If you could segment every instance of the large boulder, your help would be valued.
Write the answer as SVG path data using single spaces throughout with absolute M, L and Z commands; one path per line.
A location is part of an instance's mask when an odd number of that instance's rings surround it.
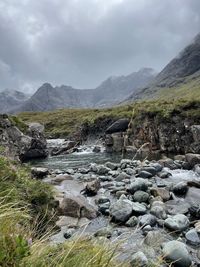
M 43 133 L 44 127 L 40 124 L 36 123 L 30 124 L 27 130 L 27 134 L 26 135 L 16 127 L 14 122 L 11 121 L 7 115 L 0 115 L 0 145 L 4 147 L 6 155 L 15 159 L 20 159 L 21 161 L 25 161 L 30 159 L 47 157 L 48 153 L 47 148 L 47 143 Z
M 74 149 L 77 144 L 75 141 L 65 141 L 64 143 L 59 146 L 52 149 L 51 154 L 53 156 L 64 154 L 69 154 L 69 153 L 74 151 Z
M 186 154 L 186 160 L 190 165 L 192 169 L 196 164 L 200 164 L 200 154 L 195 154 L 190 153 Z
M 170 241 L 166 243 L 163 248 L 163 255 L 165 259 L 171 263 L 173 262 L 173 266 L 180 267 L 187 267 L 191 266 L 192 262 L 190 256 L 186 247 L 184 243 L 177 241 Z
M 81 196 L 66 196 L 62 201 L 60 205 L 60 210 L 62 215 L 80 218 L 85 217 L 89 219 L 94 219 L 96 216 L 97 218 L 97 211 L 94 207 L 90 205 L 85 197 Z
M 123 118 L 125 119 L 120 119 L 115 122 L 110 126 L 106 129 L 105 133 L 108 134 L 112 134 L 118 132 L 125 132 L 127 130 L 129 122 L 129 119 Z

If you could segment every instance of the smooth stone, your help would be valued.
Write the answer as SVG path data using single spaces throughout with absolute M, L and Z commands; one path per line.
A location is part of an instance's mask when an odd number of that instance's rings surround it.
M 177 267 L 190 267 L 192 263 L 191 258 L 186 247 L 184 243 L 177 241 L 170 241 L 165 244 L 164 243 L 163 251 L 163 255 L 166 260 L 172 263 L 173 261 L 173 265 Z
M 147 171 L 140 171 L 138 175 L 139 177 L 144 178 L 149 178 L 153 177 L 152 173 L 151 173 Z
M 188 186 L 186 182 L 179 182 L 179 183 L 173 186 L 173 192 L 177 195 L 184 195 L 186 194 L 188 190 Z
M 147 215 L 144 215 L 139 218 L 139 224 L 143 227 L 144 227 L 148 225 L 153 226 L 151 227 L 155 226 L 157 221 L 155 216 L 154 216 L 150 214 L 145 214 Z
M 138 220 L 136 216 L 132 216 L 125 224 L 127 227 L 134 227 L 138 224 Z
M 157 170 L 152 166 L 147 166 L 149 167 L 145 167 L 141 170 L 148 172 L 149 174 L 150 172 L 152 176 L 155 176 L 157 174 Z
M 163 240 L 162 233 L 161 235 L 160 231 L 156 230 L 157 231 L 152 231 L 148 232 L 144 240 L 144 243 L 149 246 L 152 246 L 152 244 L 155 244 L 159 246 L 160 244 Z
M 185 237 L 188 243 L 195 246 L 199 246 L 200 244 L 200 236 L 197 232 L 196 229 L 192 229 L 188 231 L 185 235 Z
M 131 257 L 131 261 L 130 263 L 131 267 L 144 267 L 148 266 L 148 260 L 144 253 L 140 251 L 138 252 L 132 255 L 134 256 Z
M 127 191 L 131 193 L 132 194 L 133 194 L 137 191 L 139 190 L 142 191 L 147 191 L 148 187 L 147 183 L 146 183 L 145 179 L 141 178 L 136 178 L 135 180 L 131 182 L 131 184 L 127 187 Z
M 136 202 L 143 203 L 141 202 L 146 202 L 144 203 L 148 202 L 149 198 L 149 194 L 147 192 L 141 191 L 136 191 L 133 196 L 133 200 Z
M 160 173 L 159 176 L 159 177 L 163 179 L 168 178 L 173 175 L 169 172 L 164 171 Z
M 137 202 L 133 202 L 132 205 L 132 209 L 134 213 L 141 215 L 145 214 L 147 211 L 147 210 L 146 206 L 142 204 Z
M 190 223 L 188 218 L 185 215 L 181 214 L 177 214 L 177 215 L 170 217 L 165 220 L 165 227 L 166 227 L 171 230 L 176 231 L 182 231 L 186 230 L 189 226 Z

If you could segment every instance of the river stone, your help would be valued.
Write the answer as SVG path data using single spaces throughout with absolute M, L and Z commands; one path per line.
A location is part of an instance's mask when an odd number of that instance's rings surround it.
M 171 173 L 166 171 L 162 171 L 159 175 L 159 177 L 163 179 L 168 178 L 173 175 Z
M 145 179 L 141 178 L 137 178 L 132 182 L 130 182 L 132 183 L 128 186 L 127 191 L 131 193 L 132 194 L 133 194 L 137 191 L 139 190 L 143 191 L 147 191 L 148 187 L 147 183 L 146 183 Z
M 196 164 L 198 165 L 195 165 L 194 170 L 200 177 L 200 164 Z
M 122 181 L 126 179 L 131 179 L 129 178 L 131 177 L 124 172 L 120 173 L 119 174 L 115 179 L 115 181 Z
M 129 227 L 134 227 L 138 224 L 138 220 L 136 216 L 133 216 L 124 224 Z
M 170 198 L 170 192 L 165 188 L 151 188 L 150 193 L 151 191 L 151 194 L 155 197 L 160 196 L 163 200 L 164 201 L 168 201 Z
M 110 206 L 110 214 L 113 220 L 119 222 L 125 223 L 130 217 L 132 215 L 133 207 L 133 202 L 132 202 L 129 200 L 123 195 L 122 195 L 119 200 L 118 200 Z
M 184 195 L 186 194 L 188 190 L 188 186 L 186 182 L 179 182 L 179 183 L 173 186 L 173 192 L 177 195 Z
M 101 196 L 99 196 L 99 198 L 95 200 L 95 203 L 98 204 L 103 204 L 111 201 L 110 200 L 108 197 L 107 197 L 103 195 Z
M 62 214 L 62 215 L 69 216 L 77 218 L 85 217 L 89 219 L 93 219 L 97 217 L 97 212 L 95 208 L 89 204 L 86 198 L 82 196 L 66 196 L 62 201 L 60 205 L 60 210 Z
M 162 241 L 163 241 L 163 237 L 160 231 L 158 230 L 154 231 L 152 231 L 148 232 L 144 240 L 144 243 L 149 246 L 155 245 L 153 246 L 159 246 Z
M 46 168 L 37 167 L 33 167 L 32 169 L 31 167 L 31 174 L 34 178 L 41 179 L 45 177 L 49 174 L 49 170 Z
M 167 218 L 167 215 L 165 209 L 162 205 L 155 205 L 151 207 L 150 212 L 151 214 L 155 216 L 159 219 L 163 219 L 163 220 Z
M 170 217 L 166 219 L 164 224 L 166 225 L 164 226 L 171 230 L 176 231 L 182 231 L 186 230 L 189 226 L 190 223 L 188 218 L 185 215 L 181 214 L 177 214 L 177 215 Z
M 139 215 L 142 215 L 146 213 L 147 211 L 147 210 L 146 206 L 142 204 L 137 202 L 133 202 L 132 204 L 132 208 L 133 212 Z
M 107 216 L 111 213 L 109 213 L 110 204 L 111 206 L 110 202 L 105 202 L 107 203 L 99 204 L 98 208 L 99 212 L 100 212 L 104 215 Z
M 138 176 L 142 178 L 149 178 L 153 177 L 152 173 L 151 173 L 147 171 L 142 170 L 142 171 L 139 172 Z
M 95 174 L 98 170 L 98 167 L 96 163 L 91 163 L 90 166 L 90 171 L 95 172 Z
M 95 237 L 104 237 L 109 238 L 113 235 L 112 234 L 113 231 L 111 227 L 105 227 L 103 228 L 102 228 L 96 231 L 94 234 Z
M 154 163 L 150 165 L 155 168 L 156 172 L 161 172 L 163 168 L 164 167 L 160 164 L 158 163 Z
M 200 221 L 199 221 L 195 223 L 195 229 L 199 235 L 200 233 Z
M 176 200 L 171 200 L 165 203 L 167 204 L 165 205 L 167 213 L 171 215 L 182 214 L 187 214 L 189 210 L 190 206 L 189 204 L 182 201 Z
M 190 153 L 186 154 L 186 160 L 190 165 L 192 169 L 196 164 L 200 164 L 200 154 L 195 154 Z
M 99 165 L 98 167 L 97 165 L 97 171 L 98 175 L 102 175 L 109 174 L 107 173 L 111 170 L 110 169 L 103 165 Z
M 192 205 L 189 209 L 190 214 L 196 219 L 200 219 L 200 204 L 196 204 L 196 203 Z
M 67 174 L 59 174 L 61 175 L 57 175 L 55 178 L 51 179 L 51 184 L 56 185 L 60 184 L 61 183 L 66 180 L 73 180 L 72 176 L 71 176 Z
M 148 225 L 153 226 L 151 227 L 155 226 L 157 221 L 155 216 L 154 216 L 150 214 L 145 214 L 147 215 L 144 215 L 139 218 L 139 224 L 143 227 L 144 227 Z
M 131 261 L 130 263 L 131 267 L 143 267 L 148 266 L 148 260 L 144 253 L 140 251 L 138 252 L 132 255 L 134 256 L 131 257 Z
M 192 229 L 188 231 L 185 235 L 185 237 L 188 243 L 195 246 L 199 246 L 200 244 L 200 236 L 197 232 L 196 229 Z
M 173 261 L 173 265 L 177 267 L 187 267 L 191 266 L 192 262 L 190 256 L 186 247 L 182 242 L 176 241 L 170 241 L 166 243 L 163 248 L 163 255 L 167 261 L 171 262 L 172 263 Z
M 127 173 L 127 174 L 131 176 L 136 174 L 136 171 L 134 169 L 130 168 L 127 168 L 123 170 Z
M 94 179 L 96 180 L 87 183 L 85 189 L 85 194 L 89 196 L 95 196 L 99 190 L 101 185 L 100 186 L 100 182 L 99 179 Z
M 153 166 L 150 166 L 142 168 L 142 171 L 145 171 L 152 174 L 152 176 L 155 176 L 157 173 L 157 171 L 155 167 Z
M 142 191 L 138 190 L 140 191 L 136 191 L 133 196 L 133 200 L 136 202 L 141 202 L 139 203 L 144 202 L 148 202 L 149 198 L 149 194 L 146 192 Z
M 107 167 L 113 171 L 113 170 L 117 170 L 118 166 L 118 164 L 110 162 L 106 162 L 105 165 Z

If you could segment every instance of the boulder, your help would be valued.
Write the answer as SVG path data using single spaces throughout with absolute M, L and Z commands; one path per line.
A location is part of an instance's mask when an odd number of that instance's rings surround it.
M 188 218 L 186 218 L 188 217 L 182 214 L 178 214 L 167 218 L 164 223 L 165 227 L 171 230 L 176 231 L 181 231 L 179 232 L 186 230 L 189 226 L 190 223 Z
M 35 167 L 31 168 L 31 173 L 32 177 L 38 179 L 42 179 L 46 177 L 49 173 L 49 170 L 46 168 Z
M 120 119 L 115 122 L 110 126 L 106 129 L 105 133 L 108 134 L 112 134 L 118 132 L 124 132 L 128 129 L 129 119 L 125 119 L 127 118 L 123 119 Z
M 192 169 L 196 164 L 200 164 L 200 154 L 195 154 L 190 153 L 186 154 L 186 160 L 190 165 Z
M 112 220 L 119 222 L 125 223 L 131 216 L 132 214 L 133 208 L 132 206 L 133 204 L 134 203 L 129 200 L 123 195 L 122 195 L 119 200 L 118 200 L 110 206 L 110 214 L 112 218 Z
M 96 195 L 100 188 L 100 183 L 99 179 L 94 179 L 96 180 L 87 183 L 85 189 L 85 194 L 89 196 L 93 196 Z
M 62 201 L 60 205 L 60 210 L 62 215 L 69 216 L 77 218 L 80 218 L 85 217 L 89 219 L 95 219 L 93 218 L 97 217 L 97 211 L 94 207 L 90 205 L 85 197 L 81 196 L 66 196 Z
M 186 247 L 182 242 L 176 241 L 170 241 L 166 243 L 163 248 L 163 255 L 165 259 L 171 263 L 173 262 L 173 265 L 177 267 L 187 267 L 191 266 L 192 263 L 191 258 Z
M 66 141 L 62 144 L 61 145 L 61 146 L 53 148 L 51 152 L 52 157 L 53 156 L 65 154 L 68 154 L 74 151 L 71 150 L 78 144 L 74 141 Z

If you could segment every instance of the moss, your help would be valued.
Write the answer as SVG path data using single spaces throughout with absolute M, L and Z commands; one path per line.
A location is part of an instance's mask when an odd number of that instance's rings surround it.
M 13 124 L 14 125 L 22 132 L 25 134 L 26 134 L 28 127 L 28 125 L 23 122 L 18 116 L 9 116 L 9 119 Z

